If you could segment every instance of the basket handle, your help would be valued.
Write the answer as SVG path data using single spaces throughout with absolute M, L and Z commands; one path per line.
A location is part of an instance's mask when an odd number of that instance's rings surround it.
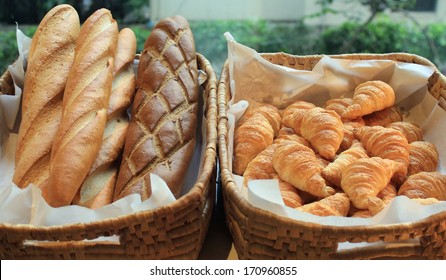
M 420 243 L 419 239 L 411 239 L 404 242 L 387 243 L 383 242 L 378 242 L 370 243 L 364 246 L 346 249 L 339 250 L 335 253 L 330 256 L 331 258 L 336 259 L 394 259 L 406 259 L 411 257 L 415 257 L 419 258 L 424 250 L 423 246 Z
M 126 251 L 123 245 L 121 244 L 119 236 L 111 236 L 113 237 L 100 238 L 91 240 L 73 241 L 52 241 L 30 240 L 24 240 L 21 247 L 26 252 L 30 252 L 34 251 L 38 255 L 44 259 L 47 255 L 51 258 L 70 259 L 85 259 L 95 257 L 95 258 L 106 259 L 110 258 L 110 256 L 122 255 L 125 259 Z

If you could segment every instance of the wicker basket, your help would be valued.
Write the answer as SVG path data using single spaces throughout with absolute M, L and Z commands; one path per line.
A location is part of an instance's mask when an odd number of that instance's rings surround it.
M 229 165 L 228 145 L 227 108 L 231 94 L 228 84 L 229 79 L 228 62 L 223 68 L 218 86 L 218 102 L 219 120 L 218 124 L 219 156 L 223 188 L 223 196 L 227 222 L 228 226 L 233 237 L 235 247 L 240 259 L 446 259 L 446 211 L 417 222 L 391 225 L 335 227 L 289 219 L 252 206 L 242 195 L 235 183 Z M 295 56 L 282 53 L 261 54 L 266 59 L 275 64 L 302 70 L 312 70 L 314 65 L 323 57 L 319 55 L 309 56 Z M 431 62 L 419 56 L 403 53 L 393 53 L 391 54 L 356 54 L 334 55 L 333 58 L 339 58 L 360 60 L 383 59 L 433 66 Z M 437 71 L 429 78 L 428 85 L 429 92 L 441 102 L 442 108 L 446 110 L 445 102 L 446 92 L 446 78 Z M 365 242 L 366 246 L 337 252 L 339 242 Z
M 197 259 L 208 229 L 214 203 L 216 182 L 217 109 L 216 96 L 217 78 L 208 60 L 202 54 L 197 54 L 198 67 L 208 74 L 208 79 L 203 86 L 207 132 L 206 138 L 207 144 L 205 151 L 203 168 L 191 190 L 176 201 L 165 206 L 156 209 L 85 224 L 73 224 L 61 226 L 39 227 L 28 225 L 22 225 L 0 224 L 0 259 Z M 108 236 L 119 236 L 119 242 L 102 241 L 104 242 L 86 241 Z

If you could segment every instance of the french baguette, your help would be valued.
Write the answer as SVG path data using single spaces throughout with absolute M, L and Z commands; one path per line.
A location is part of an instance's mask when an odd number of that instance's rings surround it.
M 118 176 L 114 198 L 116 200 L 134 193 L 140 194 L 143 201 L 151 196 L 150 173 L 154 173 L 164 179 L 168 186 L 177 198 L 180 194 L 184 178 L 192 157 L 196 141 L 195 139 L 197 124 L 198 100 L 198 74 L 195 47 L 192 32 L 186 19 L 180 16 L 162 19 L 154 28 L 146 41 L 140 59 L 137 77 L 137 90 L 133 104 L 131 115 L 131 120 L 126 138 L 122 160 Z
M 63 4 L 55 7 L 46 14 L 40 23 L 33 37 L 30 48 L 22 98 L 22 120 L 19 129 L 15 160 L 15 170 L 13 176 L 13 182 L 22 189 L 32 183 L 41 188 L 48 182 L 50 155 L 54 139 L 62 117 L 62 99 L 69 71 L 73 63 L 76 41 L 80 28 L 79 18 L 75 9 L 68 5 Z
M 118 30 L 117 24 L 108 10 L 104 9 L 99 9 L 90 16 L 81 27 L 75 50 L 75 59 L 67 80 L 63 101 L 63 113 L 61 123 L 56 135 L 51 155 L 50 168 L 50 173 L 47 186 L 43 189 L 42 193 L 48 204 L 54 207 L 69 205 L 72 201 L 94 162 L 98 154 L 106 122 L 108 105 L 112 86 L 113 74 L 113 60 L 117 44 Z
M 100 149 L 97 157 L 75 198 L 73 204 L 79 205 L 94 209 L 99 208 L 112 202 L 119 164 L 118 159 L 122 151 L 129 122 L 128 115 L 126 111 L 129 108 L 135 92 L 136 80 L 133 68 L 133 63 L 136 51 L 136 38 L 134 32 L 128 28 L 124 28 L 119 32 L 118 43 L 114 60 L 112 91 L 110 97 L 107 115 L 107 120 Z

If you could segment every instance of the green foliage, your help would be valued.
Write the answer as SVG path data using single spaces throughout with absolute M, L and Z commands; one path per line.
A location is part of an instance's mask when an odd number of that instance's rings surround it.
M 15 28 L 13 30 L 3 31 L 0 32 L 0 75 L 4 73 L 8 66 L 16 60 L 18 56 L 17 44 Z M 21 29 L 26 35 L 31 37 L 34 33 L 37 27 L 28 27 Z
M 216 68 L 214 69 L 218 74 L 227 56 L 227 44 L 223 34 L 228 31 L 237 41 L 250 47 L 260 52 L 284 52 L 298 54 L 309 54 L 313 52 L 312 38 L 315 32 L 311 32 L 312 29 L 306 26 L 301 22 L 280 22 L 282 23 L 263 21 L 265 20 L 255 21 L 250 20 L 240 21 L 219 21 L 196 21 L 190 23 L 195 39 L 197 51 L 207 57 Z
M 140 53 L 143 49 L 144 44 L 151 31 L 151 29 L 147 28 L 147 27 L 135 25 L 136 26 L 127 26 L 134 31 L 137 41 L 137 53 Z
M 426 38 L 421 29 L 411 23 L 397 23 L 386 20 L 379 20 L 368 24 L 359 34 L 358 31 L 361 25 L 351 22 L 347 22 L 337 27 L 329 28 L 322 33 L 319 40 L 320 51 L 327 54 L 350 53 L 364 53 L 368 52 L 375 53 L 404 52 L 417 54 L 433 60 L 433 55 Z M 438 47 L 443 46 L 446 42 L 445 36 L 446 34 L 446 25 L 442 24 L 428 26 L 428 32 Z
M 281 23 L 264 21 L 190 21 L 191 27 L 193 32 L 197 51 L 206 56 L 213 65 L 215 72 L 219 73 L 223 64 L 227 57 L 227 44 L 223 35 L 228 30 L 237 41 L 260 52 L 284 52 L 298 55 L 315 54 L 361 53 L 370 52 L 375 53 L 406 52 L 420 55 L 434 62 L 440 67 L 446 63 L 446 52 L 441 51 L 446 48 L 446 24 L 439 23 L 430 25 L 425 28 L 425 35 L 420 27 L 408 22 L 402 23 L 396 23 L 385 18 L 374 21 L 366 26 L 362 32 L 358 33 L 359 23 L 347 22 L 337 27 L 328 28 L 321 32 L 317 28 L 307 26 L 300 22 Z M 17 51 L 15 35 L 15 29 L 12 25 L 8 30 L 0 32 L 0 70 L 2 74 L 8 64 L 14 61 L 17 56 Z M 141 52 L 144 44 L 151 30 L 143 25 L 131 25 L 130 28 L 135 32 L 137 39 L 137 53 Z M 21 28 L 28 36 L 32 36 L 35 31 L 36 27 Z M 437 52 L 437 57 L 435 57 L 427 39 L 426 35 L 431 38 Z

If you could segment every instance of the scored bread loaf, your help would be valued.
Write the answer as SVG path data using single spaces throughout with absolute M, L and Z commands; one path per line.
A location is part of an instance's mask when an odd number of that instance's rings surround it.
M 117 43 L 118 31 L 117 23 L 107 9 L 99 9 L 88 18 L 81 27 L 75 50 L 75 59 L 67 80 L 63 101 L 63 113 L 61 123 L 53 145 L 50 164 L 50 174 L 47 185 L 42 192 L 44 198 L 52 207 L 57 207 L 71 204 L 72 201 L 94 162 L 99 150 L 106 122 L 108 104 L 112 86 L 112 80 L 113 60 Z
M 118 167 L 118 159 L 122 151 L 129 122 L 127 111 L 134 96 L 136 83 L 135 74 L 133 68 L 133 63 L 136 51 L 136 38 L 134 32 L 128 28 L 124 28 L 119 32 L 118 43 L 114 60 L 112 90 L 108 107 L 107 120 L 100 149 L 97 157 L 82 185 L 72 203 L 94 209 L 99 208 L 112 202 L 113 198 L 117 175 Z
M 53 143 L 62 115 L 62 100 L 68 74 L 70 68 L 73 63 L 76 40 L 80 29 L 79 17 L 75 9 L 68 5 L 63 4 L 55 7 L 46 14 L 39 25 L 33 37 L 29 52 L 27 68 L 22 99 L 22 121 L 19 129 L 16 153 L 15 169 L 12 181 L 22 189 L 32 183 L 43 189 L 48 179 L 50 156 Z
M 180 194 L 184 178 L 194 151 L 197 125 L 198 95 L 198 74 L 194 41 L 192 32 L 186 19 L 180 16 L 175 16 L 161 20 L 154 28 L 145 43 L 140 59 L 137 77 L 137 89 L 131 113 L 131 120 L 126 137 L 124 151 L 116 186 L 114 198 L 116 200 L 134 193 L 141 195 L 142 200 L 148 199 L 151 195 L 150 173 L 154 173 L 164 179 L 168 186 L 177 198 Z

